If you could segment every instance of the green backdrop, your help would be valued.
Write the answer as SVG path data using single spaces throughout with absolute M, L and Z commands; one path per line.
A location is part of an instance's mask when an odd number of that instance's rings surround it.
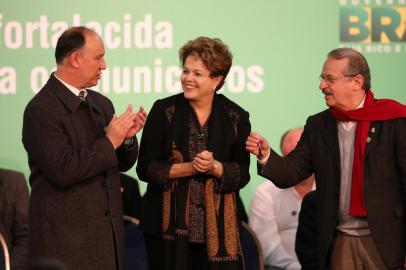
M 98 89 L 112 100 L 118 112 L 122 112 L 128 103 L 149 109 L 154 101 L 180 91 L 178 49 L 187 41 L 201 35 L 221 38 L 231 49 L 234 56 L 233 67 L 223 91 L 229 97 L 250 112 L 252 128 L 266 136 L 274 148 L 278 149 L 280 136 L 286 129 L 303 125 L 307 117 L 325 108 L 323 96 L 318 88 L 320 71 L 326 55 L 331 49 L 342 46 L 351 46 L 361 51 L 369 62 L 372 73 L 372 86 L 376 97 L 394 98 L 406 104 L 405 86 L 406 82 L 406 0 L 315 0 L 311 1 L 289 0 L 257 0 L 245 1 L 235 0 L 177 1 L 151 0 L 116 0 L 60 1 L 42 0 L 38 1 L 2 0 L 0 4 L 0 121 L 1 125 L 0 156 L 0 166 L 21 171 L 28 177 L 29 171 L 26 154 L 21 142 L 22 117 L 25 106 L 46 80 L 55 66 L 53 54 L 56 41 L 60 33 L 69 26 L 82 24 L 92 27 L 99 31 L 105 41 L 107 69 Z M 264 180 L 256 174 L 255 161 L 252 157 L 250 182 L 241 193 L 247 209 L 256 186 Z M 133 167 L 127 174 L 137 177 Z M 142 182 L 141 189 L 146 189 Z

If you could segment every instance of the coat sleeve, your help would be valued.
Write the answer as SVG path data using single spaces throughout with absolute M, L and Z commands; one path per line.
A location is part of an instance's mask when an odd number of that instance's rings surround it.
M 165 118 L 165 112 L 160 100 L 157 100 L 153 105 L 147 118 L 143 131 L 141 139 L 139 157 L 136 169 L 139 179 L 161 189 L 165 189 L 168 182 L 169 174 L 172 163 L 168 161 L 168 157 L 165 157 L 165 149 L 169 148 L 168 143 L 170 143 L 165 141 L 166 137 L 166 131 L 168 127 L 168 123 Z
M 136 137 L 134 137 L 134 141 L 132 145 L 131 146 L 127 146 L 123 143 L 116 151 L 118 162 L 119 170 L 123 172 L 128 171 L 135 163 L 137 159 L 138 153 L 138 141 Z
M 257 163 L 258 174 L 272 181 L 278 188 L 289 188 L 308 178 L 313 172 L 311 149 L 311 141 L 309 133 L 309 119 L 305 126 L 301 137 L 295 149 L 290 152 L 286 157 L 280 157 L 272 148 L 268 161 L 263 165 Z
M 123 143 L 120 147 L 116 149 L 116 153 L 118 165 L 118 167 L 121 172 L 125 172 L 127 171 L 132 167 L 133 167 L 137 159 L 138 155 L 138 150 L 139 150 L 137 137 L 135 136 L 134 135 L 134 140 L 132 145 L 128 146 Z M 110 123 L 112 116 L 114 113 L 114 107 L 111 101 L 107 98 L 103 97 L 105 112 L 107 118 L 106 121 L 107 124 Z
M 85 181 L 90 178 L 118 165 L 116 153 L 111 143 L 105 135 L 95 140 L 91 145 L 79 147 L 74 145 L 71 138 L 69 138 L 68 133 L 72 128 L 67 117 L 64 118 L 64 113 L 52 111 L 53 107 L 45 106 L 48 104 L 30 104 L 26 109 L 24 113 L 23 128 L 23 143 L 28 155 L 31 168 L 40 170 L 53 184 L 62 188 L 68 188 L 80 182 Z
M 230 192 L 237 191 L 244 187 L 248 183 L 250 179 L 249 169 L 250 161 L 250 157 L 249 153 L 245 148 L 245 142 L 251 130 L 251 125 L 249 120 L 249 116 L 248 112 L 244 111 L 240 115 L 239 123 L 238 121 L 237 126 L 237 138 L 236 142 L 233 146 L 231 151 L 229 160 L 221 161 L 224 169 L 222 178 L 217 179 L 217 188 L 219 192 Z

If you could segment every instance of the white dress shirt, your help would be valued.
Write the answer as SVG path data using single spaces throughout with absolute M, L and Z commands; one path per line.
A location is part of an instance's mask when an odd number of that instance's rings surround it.
M 261 244 L 265 261 L 265 265 L 278 267 L 284 269 L 302 269 L 295 253 L 295 241 L 298 222 L 298 215 L 300 211 L 302 199 L 293 187 L 286 189 L 278 189 L 272 182 L 268 180 L 257 187 L 251 203 L 249 214 L 249 224 L 256 234 Z

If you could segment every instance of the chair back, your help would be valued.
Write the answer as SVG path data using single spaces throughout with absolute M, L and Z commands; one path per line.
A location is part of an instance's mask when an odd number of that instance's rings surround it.
M 10 261 L 8 248 L 5 240 L 2 234 L 0 232 L 0 270 L 10 270 Z
M 245 270 L 264 270 L 264 262 L 262 249 L 259 241 L 255 233 L 249 226 L 249 225 L 242 221 L 242 225 L 240 231 L 240 238 L 244 260 L 244 264 Z
M 135 218 L 124 215 L 123 219 L 124 219 L 125 223 L 124 228 L 125 252 L 125 270 L 135 270 L 133 269 L 142 270 L 148 270 L 148 260 L 146 248 L 143 233 L 139 228 L 139 221 Z

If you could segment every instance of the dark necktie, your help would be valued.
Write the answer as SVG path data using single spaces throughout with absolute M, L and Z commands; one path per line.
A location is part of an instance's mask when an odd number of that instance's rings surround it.
M 83 101 L 81 102 L 85 102 L 86 100 L 86 96 L 85 98 L 86 91 L 85 90 L 81 90 L 79 93 L 78 97 Z
M 81 103 L 83 106 L 87 106 L 88 104 L 87 100 L 86 99 L 86 91 L 84 90 L 80 90 L 79 94 L 78 96 L 81 101 Z

